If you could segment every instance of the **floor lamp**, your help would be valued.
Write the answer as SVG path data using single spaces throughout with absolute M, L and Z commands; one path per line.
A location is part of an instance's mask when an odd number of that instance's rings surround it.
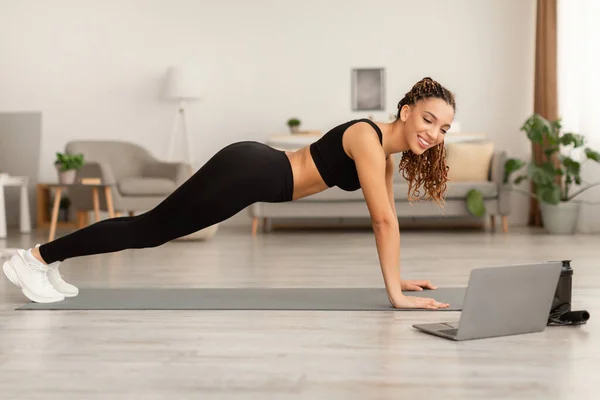
M 191 101 L 199 100 L 199 80 L 195 70 L 189 67 L 177 66 L 177 67 L 169 67 L 166 78 L 165 97 L 170 100 L 174 100 L 178 101 L 178 108 L 173 121 L 172 129 L 170 135 L 167 156 L 168 160 L 173 161 L 174 158 L 175 142 L 178 132 L 178 127 L 181 123 L 184 132 L 182 132 L 188 160 L 191 165 L 194 159 L 193 154 L 193 150 L 187 129 L 185 105 Z
M 165 97 L 169 100 L 173 100 L 178 101 L 178 108 L 172 126 L 167 153 L 167 157 L 169 161 L 174 161 L 175 140 L 177 136 L 178 128 L 180 122 L 183 129 L 183 137 L 187 155 L 187 161 L 190 165 L 192 173 L 194 169 L 193 164 L 194 160 L 191 142 L 187 128 L 185 107 L 187 103 L 200 99 L 200 82 L 196 70 L 188 66 L 175 66 L 168 69 L 166 78 Z M 213 236 L 218 230 L 219 224 L 215 224 L 196 232 L 177 239 L 178 240 L 206 240 Z

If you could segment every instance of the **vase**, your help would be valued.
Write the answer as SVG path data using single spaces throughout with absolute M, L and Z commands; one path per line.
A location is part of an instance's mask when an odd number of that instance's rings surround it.
M 580 204 L 576 202 L 561 202 L 556 205 L 545 203 L 540 203 L 540 208 L 543 224 L 546 231 L 551 234 L 562 235 L 569 235 L 575 233 L 578 221 Z
M 74 169 L 70 169 L 72 170 L 62 171 L 58 170 L 59 183 L 67 185 L 72 184 L 75 182 L 76 174 L 76 170 Z

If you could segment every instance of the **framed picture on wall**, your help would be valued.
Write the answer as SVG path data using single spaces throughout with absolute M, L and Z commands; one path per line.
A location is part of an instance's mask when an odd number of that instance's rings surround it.
M 352 91 L 352 111 L 384 111 L 385 107 L 385 72 L 384 68 L 356 68 L 352 70 L 352 79 L 351 83 Z

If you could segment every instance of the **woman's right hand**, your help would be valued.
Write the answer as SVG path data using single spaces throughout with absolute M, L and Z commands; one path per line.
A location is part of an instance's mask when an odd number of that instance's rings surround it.
M 431 309 L 448 308 L 449 304 L 439 302 L 431 298 L 408 296 L 401 295 L 391 301 L 391 303 L 394 308 L 405 309 L 407 308 L 412 309 L 416 308 Z

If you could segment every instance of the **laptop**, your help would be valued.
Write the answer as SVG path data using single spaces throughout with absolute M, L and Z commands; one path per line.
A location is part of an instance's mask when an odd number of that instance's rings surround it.
M 412 326 L 423 332 L 444 338 L 457 341 L 505 336 L 538 332 L 544 331 L 547 324 L 562 267 L 562 262 L 544 262 L 544 263 L 478 268 L 471 272 L 459 321 L 417 324 Z

